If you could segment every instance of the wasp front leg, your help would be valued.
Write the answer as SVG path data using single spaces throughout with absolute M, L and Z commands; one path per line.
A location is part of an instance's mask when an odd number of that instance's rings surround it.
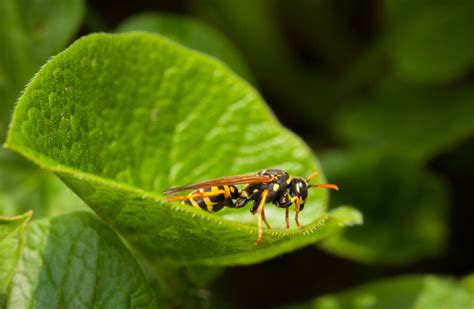
M 257 211 L 256 211 L 258 215 L 258 234 L 256 242 L 256 245 L 260 245 L 262 241 L 263 237 L 263 230 L 262 226 L 263 216 L 262 214 L 264 210 L 264 206 L 269 192 L 268 190 L 264 190 L 261 195 L 261 197 L 259 201 Z
M 296 225 L 300 228 L 304 229 L 304 227 L 303 225 L 299 223 L 299 213 L 302 209 L 301 201 L 299 197 L 298 196 L 294 196 L 291 200 L 295 203 L 295 219 Z

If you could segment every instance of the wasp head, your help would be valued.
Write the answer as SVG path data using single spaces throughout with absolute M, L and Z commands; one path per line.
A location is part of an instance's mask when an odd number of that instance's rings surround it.
M 293 177 L 290 186 L 290 193 L 291 197 L 295 197 L 299 198 L 300 202 L 300 209 L 302 210 L 303 207 L 308 194 L 308 182 L 304 179 L 301 177 Z

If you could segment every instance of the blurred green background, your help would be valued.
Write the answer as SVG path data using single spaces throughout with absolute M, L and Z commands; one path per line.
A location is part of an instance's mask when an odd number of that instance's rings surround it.
M 473 271 L 474 206 L 471 198 L 474 179 L 474 2 L 469 0 L 441 1 L 411 0 L 360 1 L 300 0 L 291 1 L 273 0 L 101 1 L 9 1 L 1 1 L 0 35 L 1 49 L 0 76 L 0 137 L 4 138 L 15 99 L 44 62 L 82 35 L 99 31 L 114 32 L 140 29 L 162 33 L 186 45 L 218 57 L 259 90 L 280 121 L 303 138 L 320 157 L 329 181 L 340 185 L 342 190 L 331 195 L 331 205 L 351 204 L 364 213 L 365 225 L 350 229 L 319 247 L 310 247 L 258 265 L 228 268 L 209 289 L 239 307 L 260 305 L 270 307 L 303 300 L 373 280 L 400 274 L 429 273 L 461 276 Z M 86 207 L 55 179 L 5 150 L 0 150 L 0 214 L 18 214 L 33 207 L 36 217 L 57 214 Z M 168 13 L 192 18 L 192 25 L 184 26 L 178 17 L 151 14 Z M 63 210 L 50 205 L 65 205 Z

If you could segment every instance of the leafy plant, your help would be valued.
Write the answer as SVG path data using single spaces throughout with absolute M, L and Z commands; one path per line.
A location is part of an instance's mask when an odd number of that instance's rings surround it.
M 347 225 L 361 223 L 359 212 L 346 207 L 327 213 L 327 191 L 321 190 L 313 191 L 304 212 L 305 229 L 274 229 L 264 232 L 264 244 L 257 248 L 255 244 L 256 232 L 254 221 L 247 209 L 208 214 L 185 205 L 168 203 L 160 192 L 167 187 L 227 174 L 247 173 L 266 167 L 278 166 L 300 176 L 312 170 L 321 170 L 311 153 L 299 139 L 278 124 L 254 89 L 220 63 L 156 35 L 141 33 L 118 35 L 96 34 L 81 39 L 46 64 L 24 92 L 17 106 L 6 145 L 58 176 L 108 224 L 116 230 L 150 261 L 160 258 L 183 264 L 231 265 L 254 263 L 328 237 Z M 275 226 L 283 226 L 283 213 L 268 207 L 267 216 Z M 188 153 L 193 148 L 200 151 Z M 283 143 L 289 148 L 280 148 Z M 322 174 L 319 181 L 325 181 Z
M 20 216 L 8 218 L 0 217 L 0 245 L 2 249 L 2 268 L 0 272 L 0 302 L 3 307 L 17 308 L 29 306 L 50 307 L 75 307 L 79 306 L 116 308 L 129 306 L 155 308 L 156 299 L 141 270 L 136 261 L 115 233 L 91 214 L 86 212 L 77 212 L 52 218 L 30 221 L 32 214 L 30 212 Z
M 470 41 L 474 33 L 474 23 L 472 17 L 474 13 L 474 6 L 471 1 L 458 0 L 448 3 L 441 1 L 428 2 L 424 1 L 401 1 L 385 0 L 383 11 L 387 18 L 387 30 L 391 38 L 390 43 L 391 48 L 390 55 L 396 74 L 406 80 L 418 83 L 444 83 L 449 82 L 467 73 L 474 67 L 474 55 Z
M 334 1 L 214 1 L 188 0 L 175 5 L 174 11 L 186 10 L 187 16 L 165 13 L 147 12 L 122 20 L 123 12 L 105 9 L 99 4 L 90 4 L 86 11 L 81 0 L 6 0 L 0 4 L 0 35 L 2 42 L 0 65 L 0 136 L 5 136 L 15 99 L 19 97 L 6 144 L 0 151 L 0 307 L 129 306 L 204 308 L 248 307 L 241 296 L 259 291 L 251 306 L 275 307 L 305 299 L 312 299 L 289 307 L 340 308 L 399 308 L 474 307 L 472 275 L 457 281 L 449 277 L 418 275 L 384 279 L 345 290 L 346 286 L 395 273 L 432 272 L 459 273 L 472 271 L 468 249 L 469 221 L 469 190 L 472 150 L 472 50 L 470 42 L 474 9 L 470 0 L 448 2 L 419 0 L 354 3 Z M 312 190 L 300 218 L 306 229 L 284 228 L 284 210 L 268 205 L 265 211 L 273 229 L 264 229 L 263 245 L 256 246 L 256 218 L 245 209 L 227 209 L 211 214 L 164 198 L 163 189 L 219 176 L 246 173 L 275 166 L 295 175 L 305 176 L 317 169 L 319 182 L 326 182 L 325 175 L 342 189 L 329 198 L 327 189 Z M 278 122 L 254 87 L 258 88 L 283 123 L 303 136 L 308 145 Z M 93 34 L 79 39 L 58 55 L 46 60 L 65 48 L 80 28 L 81 35 L 90 31 L 107 31 L 120 34 Z M 362 263 L 357 264 L 319 253 L 316 248 Z M 173 7 L 155 2 L 153 9 Z M 310 148 L 317 149 L 322 167 Z M 137 12 L 135 4 L 127 3 L 127 8 Z
M 131 17 L 117 27 L 117 32 L 146 31 L 160 34 L 181 44 L 219 59 L 235 72 L 248 81 L 252 83 L 254 79 L 251 75 L 250 70 L 243 59 L 229 40 L 218 31 L 197 19 L 169 14 L 158 14 L 147 13 Z
M 0 13 L 0 35 L 2 43 L 2 57 L 0 57 L 0 96 L 3 102 L 0 115 L 0 137 L 4 137 L 15 99 L 28 81 L 44 62 L 52 55 L 60 51 L 76 32 L 82 18 L 84 8 L 82 0 L 70 0 L 64 1 L 56 0 L 40 1 L 36 2 L 15 0 L 2 1 Z
M 0 51 L 0 138 L 3 143 L 15 101 L 19 96 L 20 92 L 46 60 L 63 49 L 78 29 L 84 14 L 84 6 L 82 0 L 74 0 L 60 1 L 55 0 L 35 1 L 7 0 L 0 3 L 0 37 L 2 44 Z M 40 217 L 78 210 L 85 210 L 83 203 L 67 190 L 63 184 L 49 174 L 43 172 L 25 160 L 1 148 L 0 157 L 0 214 L 7 215 L 13 215 L 33 210 L 35 217 Z
M 266 109 L 257 93 L 248 85 L 219 63 L 157 36 L 143 34 L 93 35 L 82 39 L 48 63 L 30 84 L 18 104 L 6 145 L 55 173 L 89 205 L 100 216 L 125 236 L 138 248 L 151 256 L 166 257 L 175 261 L 220 264 L 239 264 L 255 262 L 299 246 L 313 242 L 340 225 L 337 219 L 330 216 L 314 220 L 325 213 L 328 196 L 324 190 L 317 191 L 307 207 L 306 231 L 296 230 L 270 232 L 265 235 L 265 244 L 255 252 L 254 242 L 256 233 L 255 227 L 228 222 L 189 207 L 166 203 L 160 192 L 171 186 L 227 174 L 239 174 L 254 171 L 264 167 L 278 166 L 296 175 L 312 170 L 320 170 L 307 149 L 295 136 L 280 127 Z M 222 218 L 231 217 L 234 221 L 249 222 L 248 210 L 218 213 Z M 276 212 L 269 210 L 268 217 L 278 226 Z M 281 148 L 282 143 L 287 145 L 290 152 Z M 189 149 L 197 150 L 189 155 Z
M 285 308 L 374 308 L 412 308 L 416 309 L 451 308 L 472 308 L 474 305 L 474 295 L 464 288 L 457 282 L 451 278 L 426 275 L 426 276 L 416 275 L 418 276 L 407 276 L 373 282 L 332 295 L 325 295 L 317 298 L 310 302 L 292 305 Z
M 446 241 L 448 227 L 444 220 L 446 216 L 449 194 L 442 179 L 430 173 L 424 171 L 411 161 L 402 159 L 395 155 L 380 156 L 377 152 L 355 151 L 351 152 L 327 153 L 323 158 L 324 166 L 335 182 L 346 188 L 343 195 L 334 195 L 331 201 L 334 205 L 351 202 L 365 213 L 364 225 L 351 229 L 350 233 L 344 233 L 325 242 L 322 246 L 331 252 L 350 257 L 365 263 L 394 264 L 402 264 L 423 256 L 432 256 L 441 251 Z M 381 207 L 378 201 L 383 200 L 387 202 Z

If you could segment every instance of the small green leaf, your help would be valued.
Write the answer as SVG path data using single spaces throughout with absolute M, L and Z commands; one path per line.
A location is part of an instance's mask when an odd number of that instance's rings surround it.
M 146 31 L 157 33 L 169 38 L 185 46 L 207 54 L 217 58 L 226 64 L 233 70 L 248 81 L 253 81 L 250 72 L 243 59 L 239 54 L 237 50 L 227 38 L 215 29 L 198 20 L 183 16 L 168 14 L 145 13 L 130 18 L 118 26 L 117 32 Z
M 364 214 L 364 225 L 352 228 L 348 234 L 343 232 L 338 236 L 334 237 L 323 243 L 323 247 L 333 253 L 366 263 L 389 264 L 401 264 L 438 254 L 444 247 L 448 229 L 447 225 L 448 191 L 441 179 L 419 168 L 415 163 L 392 156 L 381 156 L 376 153 L 357 152 L 347 153 L 331 153 L 322 159 L 331 182 L 339 183 L 342 189 L 338 193 L 333 195 L 331 204 L 336 205 L 348 203 L 361 210 Z
M 375 148 L 383 152 L 395 155 L 412 160 L 423 162 L 442 152 L 450 149 L 468 139 L 474 133 L 474 123 L 471 118 L 474 113 L 474 87 L 468 86 L 446 89 L 438 89 L 429 87 L 423 88 L 412 87 L 393 80 L 384 80 L 371 96 L 356 100 L 340 111 L 334 128 L 341 138 L 362 149 L 369 147 Z
M 17 265 L 20 259 L 24 238 L 25 228 L 33 213 L 29 212 L 22 215 L 11 217 L 0 217 L 0 296 L 0 303 L 1 305 L 4 301 L 6 289 L 13 277 L 15 273 Z
M 346 308 L 381 309 L 417 309 L 474 308 L 474 296 L 465 290 L 455 281 L 446 277 L 428 276 L 408 276 L 390 279 L 381 280 L 370 283 L 338 293 L 321 296 L 309 302 L 291 305 L 284 308 L 303 308 L 326 309 Z
M 443 1 L 409 1 L 410 3 L 394 0 L 385 5 L 386 13 L 391 24 L 388 31 L 393 33 L 389 50 L 396 73 L 401 77 L 410 81 L 435 83 L 452 81 L 458 79 L 469 72 L 474 66 L 474 13 L 474 2 L 469 0 Z
M 135 259 L 112 230 L 97 220 L 95 216 L 89 213 L 77 212 L 48 219 L 35 220 L 28 225 L 22 254 L 13 278 L 10 283 L 2 308 L 14 308 L 37 307 L 47 308 L 70 307 L 89 307 L 112 308 L 139 307 L 156 308 L 156 299 Z
M 344 214 L 344 220 L 326 212 L 328 196 L 327 190 L 313 190 L 300 217 L 306 229 L 280 229 L 264 230 L 264 244 L 256 248 L 256 219 L 244 208 L 238 210 L 226 209 L 213 215 L 179 203 L 168 203 L 160 192 L 170 187 L 221 176 L 247 173 L 270 167 L 279 167 L 295 175 L 306 176 L 312 171 L 321 169 L 308 148 L 299 138 L 281 127 L 256 91 L 222 64 L 204 55 L 183 47 L 157 35 L 142 33 L 116 35 L 97 34 L 83 38 L 44 66 L 20 98 L 11 127 L 7 145 L 57 175 L 85 201 L 98 215 L 115 228 L 148 257 L 165 257 L 176 262 L 190 262 L 217 265 L 254 263 L 320 240 L 340 230 L 348 217 Z M 284 210 L 268 206 L 267 217 L 274 227 L 284 227 Z M 323 174 L 316 181 L 325 181 Z

